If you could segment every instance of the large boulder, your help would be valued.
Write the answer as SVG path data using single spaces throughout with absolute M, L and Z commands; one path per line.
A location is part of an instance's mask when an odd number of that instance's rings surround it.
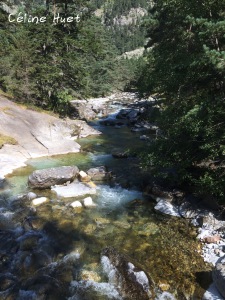
M 106 168 L 103 166 L 98 167 L 92 168 L 87 171 L 88 176 L 90 176 L 92 180 L 97 181 L 102 181 L 107 180 L 111 178 L 111 172 L 107 172 Z
M 70 102 L 71 104 L 74 108 L 76 110 L 77 116 L 78 117 L 83 120 L 92 120 L 96 118 L 96 114 L 93 110 L 90 104 L 85 100 L 74 100 Z
M 37 170 L 35 171 L 29 176 L 28 181 L 29 186 L 33 188 L 42 189 L 50 188 L 51 186 L 63 184 L 69 181 L 69 182 L 73 181 L 77 174 L 78 174 L 79 170 L 76 166 L 62 166 L 64 167 L 50 168 L 41 170 Z
M 225 298 L 225 256 L 218 260 L 216 264 L 215 269 L 213 272 L 213 280 L 217 288 L 223 297 Z

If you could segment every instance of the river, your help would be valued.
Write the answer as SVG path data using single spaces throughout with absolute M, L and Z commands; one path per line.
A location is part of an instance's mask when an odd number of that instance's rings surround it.
M 204 263 L 199 253 L 200 245 L 196 238 L 196 230 L 186 220 L 167 216 L 155 212 L 154 207 L 155 203 L 148 197 L 144 197 L 141 190 L 144 182 L 151 179 L 149 174 L 139 168 L 139 162 L 137 156 L 121 159 L 113 158 L 111 154 L 113 149 L 121 150 L 128 149 L 130 154 L 137 154 L 147 146 L 147 142 L 140 140 L 140 133 L 132 132 L 129 127 L 125 126 L 118 128 L 111 126 L 105 126 L 96 121 L 91 124 L 103 133 L 102 135 L 78 140 L 82 147 L 81 153 L 34 159 L 27 162 L 27 167 L 15 170 L 7 179 L 8 183 L 1 189 L 0 200 L 0 224 L 1 228 L 0 263 L 1 267 L 0 282 L 0 299 L 31 299 L 61 300 L 65 299 L 78 300 L 122 299 L 117 288 L 113 283 L 104 269 L 104 265 L 101 261 L 101 254 L 103 249 L 108 246 L 112 246 L 138 264 L 154 281 L 156 285 L 156 299 L 201 299 L 207 284 L 205 275 L 209 269 Z M 96 207 L 76 211 L 68 205 L 75 199 L 59 199 L 49 191 L 34 191 L 40 196 L 47 196 L 50 201 L 35 208 L 31 206 L 29 201 L 20 196 L 30 191 L 27 185 L 27 179 L 32 170 L 54 167 L 64 165 L 75 165 L 85 172 L 89 167 L 105 165 L 113 174 L 112 181 L 97 184 L 97 195 L 93 196 Z

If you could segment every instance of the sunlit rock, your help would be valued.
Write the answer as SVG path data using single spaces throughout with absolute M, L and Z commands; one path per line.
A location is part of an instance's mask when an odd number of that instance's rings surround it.
M 78 176 L 80 181 L 83 182 L 88 182 L 92 179 L 91 178 L 86 172 L 82 171 L 79 172 L 79 176 Z
M 71 203 L 70 206 L 74 208 L 78 208 L 83 206 L 82 205 L 80 201 L 75 201 Z
M 161 290 L 164 291 L 168 291 L 170 289 L 170 285 L 165 281 L 161 280 L 158 285 Z
M 106 168 L 103 166 L 98 167 L 92 168 L 87 171 L 87 173 L 91 178 L 92 180 L 96 181 L 100 181 L 107 180 L 111 178 L 111 173 L 109 172 L 107 172 Z
M 99 282 L 101 281 L 101 278 L 96 272 L 88 270 L 82 270 L 81 272 L 81 276 L 80 274 L 82 280 L 86 280 L 90 281 Z
M 66 186 L 55 186 L 50 189 L 56 193 L 58 197 L 69 198 L 74 197 L 78 197 L 88 195 L 96 194 L 96 189 L 86 185 L 86 184 L 79 182 L 74 182 L 70 184 L 69 184 Z
M 84 199 L 83 202 L 85 207 L 95 207 L 96 205 L 93 201 L 91 197 L 88 197 Z
M 155 205 L 154 209 L 161 212 L 162 213 L 173 216 L 180 217 L 180 215 L 177 207 L 171 203 L 166 200 L 158 198 L 158 202 L 156 206 Z
M 41 170 L 37 170 L 35 171 L 29 176 L 28 181 L 29 186 L 33 188 L 44 189 L 52 187 L 50 186 L 58 185 L 73 181 L 79 171 L 77 167 L 75 166 L 62 166 L 64 167 L 50 168 Z
M 48 198 L 46 197 L 41 197 L 39 198 L 33 199 L 32 202 L 33 205 L 36 206 L 40 205 L 48 201 Z
M 97 227 L 95 224 L 89 224 L 85 226 L 83 230 L 84 233 L 88 235 L 93 235 Z

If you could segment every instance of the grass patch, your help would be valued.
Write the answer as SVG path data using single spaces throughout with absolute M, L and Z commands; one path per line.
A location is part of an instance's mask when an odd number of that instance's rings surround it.
M 19 143 L 12 137 L 0 134 L 0 149 L 6 144 L 8 144 L 15 145 Z
M 13 99 L 13 95 L 9 93 L 5 92 L 4 91 L 0 89 L 0 95 L 5 97 L 9 99 Z

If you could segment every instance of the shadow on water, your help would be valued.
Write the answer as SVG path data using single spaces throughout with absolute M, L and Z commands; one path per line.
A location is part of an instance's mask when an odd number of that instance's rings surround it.
M 210 271 L 203 271 L 201 272 L 196 272 L 196 280 L 203 289 L 205 290 L 209 287 L 212 282 L 212 272 Z

